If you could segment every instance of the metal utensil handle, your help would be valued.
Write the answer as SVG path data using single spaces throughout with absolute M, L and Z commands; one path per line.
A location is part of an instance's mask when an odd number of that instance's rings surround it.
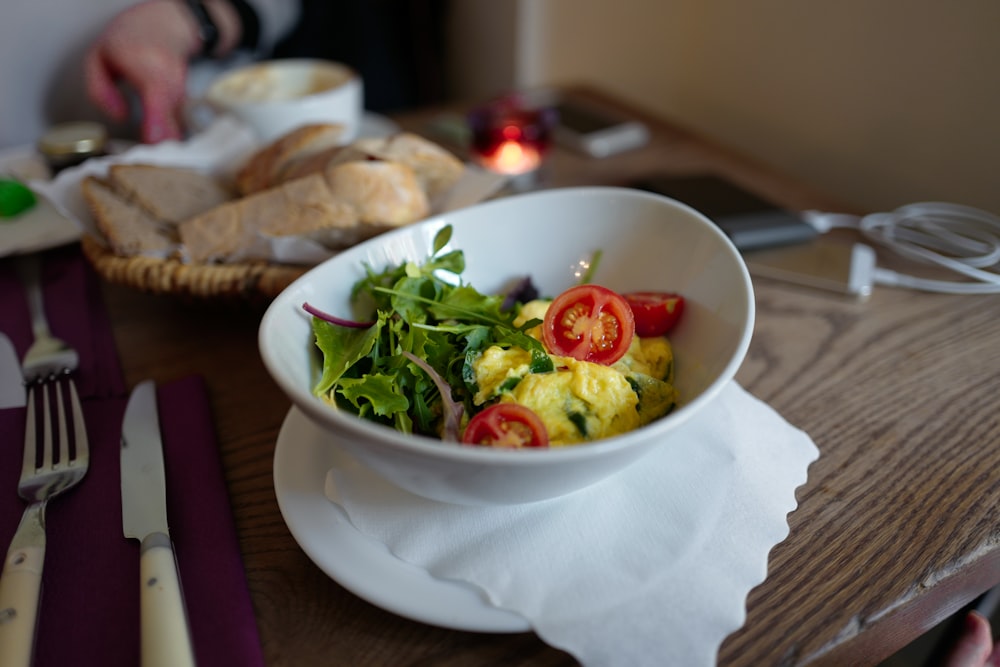
M 35 639 L 45 551 L 44 516 L 44 504 L 36 503 L 26 508 L 7 554 L 0 577 L 0 665 L 7 667 L 27 667 L 31 665 Z
M 51 335 L 44 307 L 43 295 L 41 289 L 41 273 L 40 260 L 33 256 L 25 256 L 17 259 L 17 271 L 26 291 L 34 338 L 37 340 L 47 338 Z
M 169 537 L 163 533 L 154 533 L 143 539 L 140 551 L 140 576 L 142 667 L 184 667 L 195 665 L 194 656 L 175 557 Z

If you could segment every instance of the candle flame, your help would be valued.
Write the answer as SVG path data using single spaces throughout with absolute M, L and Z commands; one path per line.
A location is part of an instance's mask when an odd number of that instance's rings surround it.
M 501 173 L 515 175 L 530 172 L 537 168 L 541 160 L 539 152 L 531 146 L 526 146 L 512 140 L 508 140 L 501 143 L 492 157 L 490 167 Z

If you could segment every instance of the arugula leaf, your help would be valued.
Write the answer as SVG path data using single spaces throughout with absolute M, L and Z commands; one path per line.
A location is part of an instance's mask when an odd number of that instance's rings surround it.
M 454 251 L 438 257 L 434 257 L 424 265 L 424 270 L 432 273 L 441 270 L 457 275 L 461 274 L 465 268 L 464 252 L 460 251 Z
M 593 254 L 589 263 L 587 270 L 581 278 L 578 284 L 587 284 L 591 283 L 599 265 L 603 254 L 602 250 L 598 249 Z
M 453 232 L 451 225 L 446 225 L 437 232 L 433 241 L 433 249 L 432 256 L 437 255 L 447 244 L 450 240 Z
M 431 318 L 437 321 L 447 321 L 472 322 L 490 325 L 508 325 L 514 318 L 514 314 L 500 311 L 501 297 L 483 295 L 468 285 L 456 287 L 442 283 L 416 278 L 407 278 L 399 281 L 393 288 L 376 286 L 372 289 L 378 294 L 389 295 L 391 304 L 398 314 L 409 322 L 426 321 Z
M 464 285 L 453 289 L 443 294 L 441 299 L 436 303 L 429 305 L 428 310 L 439 319 L 457 319 L 465 321 L 476 321 L 484 324 L 499 325 L 509 324 L 514 319 L 514 313 L 501 312 L 503 298 L 499 296 L 485 296 L 470 286 Z
M 369 328 L 352 328 L 314 318 L 313 328 L 317 346 L 323 354 L 322 372 L 313 392 L 364 418 L 392 426 L 401 431 L 440 435 L 448 407 L 460 402 L 470 416 L 477 408 L 472 401 L 477 390 L 472 363 L 491 345 L 522 348 L 532 353 L 531 372 L 553 371 L 554 365 L 541 343 L 525 332 L 539 322 L 535 320 L 519 327 L 513 325 L 516 312 L 503 309 L 503 295 L 485 295 L 460 280 L 466 258 L 461 250 L 446 250 L 451 238 L 451 226 L 446 226 L 434 237 L 432 254 L 424 263 L 410 262 L 377 270 L 365 265 L 365 276 L 352 286 L 351 302 L 358 319 L 375 321 Z M 438 381 L 407 356 L 412 355 L 431 368 Z M 442 400 L 442 390 L 452 394 Z
M 389 302 L 391 310 L 406 322 L 412 324 L 426 321 L 428 316 L 426 303 L 434 303 L 441 293 L 441 287 L 434 279 L 425 277 L 404 277 L 395 284 L 392 289 L 384 288 L 376 288 L 377 292 L 388 294 L 390 298 Z

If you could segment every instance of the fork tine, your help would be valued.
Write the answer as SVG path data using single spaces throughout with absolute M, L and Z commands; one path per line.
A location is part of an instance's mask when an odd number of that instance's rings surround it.
M 23 478 L 33 473 L 37 468 L 37 459 L 36 444 L 37 440 L 36 427 L 36 411 L 35 407 L 36 399 L 36 389 L 39 389 L 38 385 L 33 384 L 29 386 L 27 398 L 27 410 L 26 417 L 25 436 L 21 477 Z
M 75 453 L 74 460 L 77 461 L 84 459 L 89 458 L 89 443 L 83 416 L 82 406 L 81 406 L 75 384 L 71 378 L 67 379 L 70 395 L 70 399 L 72 411 L 75 446 Z
M 58 459 L 55 461 L 58 466 L 66 467 L 70 461 L 70 442 L 67 424 L 67 412 L 64 408 L 63 383 L 61 379 L 57 379 L 51 383 L 51 390 L 55 397 L 57 422 L 58 424 Z
M 53 444 L 55 436 L 54 420 L 52 410 L 51 390 L 47 384 L 43 384 L 42 388 L 43 404 L 43 435 L 42 458 L 41 467 L 45 469 L 51 469 L 54 463 L 54 448 Z M 61 415 L 56 415 L 55 420 L 59 419 Z

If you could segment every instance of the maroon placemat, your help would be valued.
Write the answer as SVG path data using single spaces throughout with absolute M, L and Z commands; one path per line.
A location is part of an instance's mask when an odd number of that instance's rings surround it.
M 119 461 L 121 423 L 127 397 L 100 293 L 78 254 L 59 252 L 50 269 L 51 252 L 46 254 L 46 279 L 53 278 L 53 286 L 46 285 L 46 297 L 66 301 L 50 307 L 52 330 L 81 347 L 80 384 L 88 387 L 83 401 L 91 452 L 89 473 L 78 486 L 50 503 L 47 512 L 47 544 L 36 654 L 36 667 L 73 665 L 132 666 L 139 664 L 139 543 L 122 536 Z M 214 429 L 207 389 L 201 376 L 190 376 L 158 386 L 168 499 L 168 516 L 199 664 L 255 666 L 264 664 Z M 0 550 L 5 553 L 25 506 L 16 493 L 23 444 L 24 408 L 0 409 Z M 0 260 L 0 329 L 10 336 L 21 354 L 30 338 L 25 304 L 23 317 L 9 318 L 7 306 L 18 302 L 9 268 Z M 88 333 L 64 329 L 65 322 L 86 323 Z M 80 294 L 72 297 L 73 285 Z
M 40 272 L 46 313 L 50 328 L 54 335 L 64 340 L 79 352 L 80 364 L 77 377 L 78 390 L 83 397 L 124 396 L 126 390 L 109 317 L 101 295 L 99 279 L 83 258 L 78 245 L 69 245 L 46 251 L 37 255 L 41 261 Z M 15 257 L 0 259 L 0 330 L 10 338 L 21 359 L 33 340 L 31 320 L 24 288 L 17 271 L 16 263 L 25 260 Z

